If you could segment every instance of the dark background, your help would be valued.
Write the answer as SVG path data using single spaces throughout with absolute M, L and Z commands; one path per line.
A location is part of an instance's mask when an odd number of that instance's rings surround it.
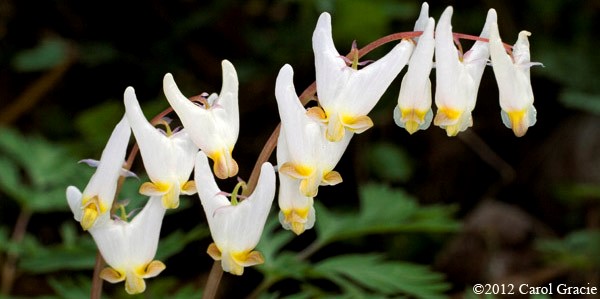
M 422 204 L 458 204 L 457 217 L 465 224 L 461 234 L 411 255 L 412 261 L 431 264 L 459 289 L 483 276 L 490 279 L 534 275 L 541 266 L 529 263 L 537 257 L 533 242 L 541 237 L 562 238 L 576 231 L 597 231 L 600 224 L 600 100 L 598 38 L 600 1 L 496 1 L 430 1 L 430 15 L 437 19 L 446 5 L 454 5 L 453 31 L 478 35 L 489 7 L 496 8 L 502 40 L 512 45 L 521 29 L 531 31 L 531 60 L 545 64 L 530 70 L 538 122 L 520 139 L 501 123 L 497 86 L 490 66 L 484 73 L 474 114 L 474 127 L 454 138 L 447 138 L 444 131 L 434 126 L 411 136 L 393 123 L 392 114 L 400 85 L 398 77 L 370 115 L 376 127 L 355 137 L 337 169 L 345 179 L 344 184 L 322 190 L 318 197 L 326 206 L 352 206 L 358 201 L 357 185 L 371 180 L 383 180 L 416 196 Z M 421 2 L 384 0 L 292 1 L 32 1 L 0 0 L 0 124 L 26 136 L 36 136 L 69 148 L 74 162 L 87 157 L 98 157 L 114 124 L 123 115 L 122 94 L 127 86 L 133 86 L 148 118 L 168 107 L 162 91 L 162 77 L 169 71 L 188 97 L 203 92 L 219 92 L 221 85 L 220 60 L 229 59 L 239 72 L 241 133 L 233 155 L 240 165 L 240 177 L 247 179 L 261 148 L 279 121 L 274 94 L 275 76 L 284 63 L 293 65 L 298 94 L 315 79 L 311 37 L 320 11 L 332 13 L 334 39 L 340 53 L 346 54 L 355 39 L 360 47 L 386 34 L 412 30 Z M 405 154 L 409 175 L 389 181 L 368 160 L 373 144 L 387 144 Z M 65 213 L 48 213 L 32 217 L 28 231 L 50 245 L 58 239 L 53 226 L 69 215 Z M 0 224 L 11 232 L 20 208 L 0 189 Z M 193 243 L 172 261 L 171 274 L 194 280 L 201 273 L 185 267 L 185 251 L 204 250 L 206 244 Z M 598 283 L 598 267 L 589 272 L 559 270 L 544 281 L 566 278 Z M 165 223 L 166 230 L 198 225 L 198 209 L 191 209 L 179 223 Z M 13 289 L 14 294 L 42 295 L 48 289 L 42 288 L 37 293 L 23 282 L 38 279 L 20 275 Z M 392 47 L 387 45 L 366 58 L 375 59 Z M 383 247 L 390 244 L 366 242 L 358 247 Z M 481 264 L 471 265 L 464 260 L 477 257 Z M 235 182 L 224 182 L 221 189 L 230 190 Z M 469 49 L 470 41 L 463 41 L 463 48 Z M 411 253 L 421 249 L 402 248 Z

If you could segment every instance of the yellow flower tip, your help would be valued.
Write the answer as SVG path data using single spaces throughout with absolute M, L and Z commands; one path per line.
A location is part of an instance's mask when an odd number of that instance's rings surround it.
M 93 226 L 100 214 L 106 212 L 107 208 L 100 202 L 98 197 L 95 196 L 90 199 L 82 201 L 83 205 L 83 213 L 82 218 L 80 223 L 83 229 L 86 230 L 90 229 Z
M 448 137 L 453 137 L 457 135 L 460 131 L 460 127 L 459 124 L 455 124 L 457 125 L 451 125 L 445 126 L 446 133 Z
M 143 268 L 142 275 L 140 275 L 144 278 L 148 278 L 155 277 L 161 273 L 162 271 L 166 269 L 166 265 L 162 262 L 157 260 L 154 260 L 147 264 L 145 268 Z
M 299 189 L 302 194 L 303 195 L 307 197 L 314 197 L 317 195 L 320 182 L 317 175 L 313 174 L 307 178 L 301 180 L 300 184 Z
M 144 292 L 146 288 L 146 284 L 143 278 L 139 276 L 134 273 L 129 273 L 126 275 L 125 282 L 125 289 L 127 293 L 131 295 L 143 293 Z
M 236 161 L 232 157 L 230 149 L 223 151 L 218 151 L 207 155 L 214 161 L 213 171 L 216 177 L 220 179 L 226 179 L 230 177 L 234 177 L 238 172 L 238 165 Z
M 315 120 L 321 122 L 326 123 L 327 121 L 327 116 L 325 112 L 322 108 L 318 107 L 314 106 L 316 107 L 311 107 L 307 109 L 306 114 L 306 115 Z
M 208 255 L 216 261 L 218 261 L 222 259 L 222 254 L 214 242 L 210 244 L 207 250 Z
M 407 121 L 405 124 L 405 128 L 407 132 L 411 135 L 415 133 L 419 129 L 420 125 L 420 124 L 415 121 Z
M 231 253 L 231 257 L 234 262 L 239 265 L 243 267 L 247 267 L 256 265 L 264 263 L 264 258 L 260 252 L 258 251 L 241 251 L 243 252 L 239 252 Z
M 327 185 L 331 186 L 336 185 L 342 182 L 343 180 L 339 172 L 335 171 L 330 171 L 325 174 L 324 174 L 321 185 Z
M 513 111 L 507 112 L 508 117 L 509 117 L 512 129 L 516 137 L 521 137 L 525 135 L 529 127 L 527 122 L 526 119 L 527 109 L 522 109 L 524 110 Z
M 329 117 L 328 124 L 327 122 L 326 136 L 327 140 L 331 142 L 337 142 L 341 140 L 344 136 L 345 132 L 345 130 L 344 126 L 340 121 L 336 114 L 335 116 Z
M 434 119 L 434 124 L 437 126 L 444 126 L 453 125 L 457 123 L 461 117 L 464 111 L 460 110 L 442 107 L 441 106 L 438 110 L 436 115 Z
M 99 277 L 111 283 L 117 283 L 122 281 L 125 280 L 125 275 L 124 275 L 120 272 L 110 267 L 106 267 L 108 268 L 105 268 L 100 272 Z
M 313 174 L 314 170 L 315 169 L 309 166 L 300 164 L 296 164 L 289 162 L 285 162 L 280 166 L 279 171 L 279 172 L 287 175 L 293 178 L 300 179 L 304 179 L 309 177 Z
M 361 116 L 348 116 L 343 116 L 341 121 L 344 127 L 350 131 L 354 133 L 359 134 L 371 128 L 374 124 L 370 117 L 365 115 Z
M 465 125 L 464 112 L 465 111 L 440 107 L 434 119 L 434 124 L 446 130 L 447 136 L 451 137 L 456 135 L 460 132 L 466 129 L 470 125 Z
M 195 181 L 191 180 L 192 181 L 188 181 L 183 184 L 180 189 L 181 189 L 181 193 L 185 194 L 186 195 L 192 195 L 198 192 L 196 186 Z
M 289 228 L 297 235 L 302 234 L 306 229 L 306 224 L 310 208 L 303 208 L 301 209 L 282 210 L 283 215 L 284 217 L 284 221 L 289 224 Z
M 240 276 L 243 275 L 244 269 L 244 267 L 240 265 L 233 262 L 228 270 L 226 270 L 224 269 L 225 272 L 228 272 L 234 275 Z
M 178 208 L 179 204 L 179 191 L 174 188 L 170 188 L 170 190 L 161 197 L 162 204 L 165 209 L 174 209 Z
M 410 109 L 401 109 L 401 119 L 404 123 L 404 126 L 408 133 L 412 135 L 414 133 L 419 130 L 420 126 L 425 122 L 425 118 L 428 111 L 421 110 L 409 108 Z
M 149 182 L 145 182 L 140 186 L 139 191 L 140 194 L 148 196 L 156 196 L 163 195 L 167 193 L 171 190 L 171 185 L 170 183 L 162 182 L 155 182 L 157 183 Z
M 306 229 L 305 228 L 305 224 L 300 222 L 291 222 L 290 225 L 291 230 L 297 235 L 299 235 L 303 233 Z
M 84 208 L 83 213 L 83 215 L 80 223 L 82 227 L 86 231 L 92 227 L 98 217 L 99 214 L 97 209 L 96 208 L 95 204 L 91 204 Z

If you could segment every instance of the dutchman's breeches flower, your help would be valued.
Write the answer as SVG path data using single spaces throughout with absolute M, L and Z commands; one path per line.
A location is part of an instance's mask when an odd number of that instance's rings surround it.
M 367 115 L 377 103 L 385 91 L 407 62 L 412 52 L 414 46 L 411 41 L 404 40 L 383 57 L 375 62 L 359 70 L 355 64 L 348 66 L 344 57 L 339 54 L 334 45 L 332 36 L 331 17 L 328 13 L 322 13 L 313 34 L 313 47 L 315 58 L 317 93 L 320 105 L 323 111 L 319 113 L 313 113 L 313 116 L 319 117 L 326 126 L 326 136 L 329 141 L 336 142 L 342 140 L 346 130 L 355 133 L 361 133 L 373 126 L 373 122 Z
M 536 111 L 533 105 L 534 98 L 530 80 L 530 67 L 539 63 L 530 63 L 530 57 L 528 37 L 530 33 L 526 31 L 520 31 L 517 41 L 513 47 L 512 56 L 508 55 L 499 35 L 498 27 L 495 22 L 491 27 L 490 40 L 490 44 L 491 60 L 499 90 L 500 105 L 502 110 L 501 114 L 503 122 L 507 127 L 512 129 L 514 133 L 517 137 L 521 137 L 527 132 L 528 128 L 536 123 Z
M 120 219 L 111 220 L 104 225 L 89 229 L 104 259 L 109 266 L 100 272 L 100 277 L 109 282 L 114 283 L 125 281 L 125 288 L 128 294 L 135 294 L 144 292 L 146 285 L 144 279 L 155 277 L 167 267 L 160 261 L 153 260 L 157 249 L 161 227 L 165 209 L 162 205 L 160 195 L 149 199 L 145 206 L 130 223 Z
M 310 117 L 297 96 L 293 83 L 293 69 L 289 64 L 281 68 L 277 78 L 275 91 L 281 122 L 281 132 L 280 139 L 284 139 L 288 154 L 285 160 L 278 159 L 279 172 L 301 181 L 299 187 L 302 195 L 306 197 L 316 197 L 319 185 L 334 185 L 340 183 L 342 179 L 339 173 L 333 170 L 347 147 L 353 134 L 344 134 L 339 142 L 331 142 L 325 138 L 324 128 L 314 118 Z
M 239 203 L 235 200 L 229 201 L 222 193 L 218 187 L 208 164 L 207 156 L 202 151 L 197 154 L 195 170 L 195 179 L 201 203 L 204 209 L 214 243 L 210 245 L 207 252 L 214 260 L 220 260 L 224 271 L 237 275 L 242 275 L 245 267 L 263 263 L 265 258 L 259 252 L 253 250 L 259 241 L 275 195 L 275 173 L 272 165 L 267 162 L 262 164 L 260 175 L 256 188 L 250 196 Z
M 214 173 L 218 178 L 223 179 L 235 176 L 238 171 L 238 165 L 232 157 L 232 152 L 238 137 L 239 129 L 238 90 L 238 82 L 236 70 L 229 61 L 223 60 L 222 64 L 223 72 L 223 82 L 221 91 L 219 95 L 213 93 L 203 101 L 201 105 L 196 105 L 183 95 L 177 86 L 171 74 L 166 74 L 163 81 L 163 88 L 168 101 L 179 117 L 184 127 L 188 132 L 194 143 L 214 161 Z
M 423 31 L 423 33 L 418 39 L 417 45 L 410 59 L 408 70 L 402 81 L 398 100 L 398 104 L 393 113 L 395 123 L 399 126 L 405 128 L 411 135 L 418 130 L 424 130 L 429 127 L 433 116 L 431 109 L 432 100 L 431 95 L 431 85 L 429 77 L 433 64 L 433 59 L 435 44 L 433 32 L 435 25 L 434 19 L 428 17 L 428 7 L 427 3 L 423 3 L 421 12 L 414 29 L 416 31 Z
M 435 101 L 438 109 L 434 120 L 434 124 L 446 130 L 447 136 L 454 136 L 472 126 L 472 111 L 475 106 L 479 84 L 489 56 L 489 50 L 488 43 L 480 40 L 476 41 L 470 50 L 463 55 L 455 48 L 451 23 L 452 7 L 448 7 L 443 13 L 438 23 L 435 33 L 436 84 Z M 480 38 L 488 38 L 490 25 L 496 22 L 496 13 L 492 8 L 488 13 Z
M 291 230 L 298 235 L 313 227 L 315 222 L 315 210 L 313 205 L 314 201 L 313 197 L 306 196 L 300 191 L 301 187 L 300 185 L 301 181 L 279 170 L 278 172 L 279 178 L 279 185 L 278 204 L 280 209 L 279 216 L 279 220 L 285 230 Z M 276 156 L 279 165 L 289 163 L 290 157 L 287 141 L 284 130 L 281 130 L 278 140 Z
M 128 122 L 125 115 L 116 126 L 111 135 L 103 152 L 96 171 L 85 188 L 82 194 L 75 186 L 68 186 L 66 193 L 67 201 L 74 214 L 74 218 L 79 222 L 84 230 L 88 230 L 97 225 L 101 225 L 110 219 L 110 211 L 115 195 L 119 176 L 123 173 L 122 168 L 125 160 L 125 156 L 131 132 Z
M 149 196 L 160 196 L 164 207 L 169 209 L 179 207 L 179 194 L 193 195 L 196 191 L 195 184 L 189 178 L 194 166 L 194 158 L 198 149 L 189 137 L 186 129 L 173 133 L 167 125 L 166 135 L 164 134 L 147 121 L 140 107 L 133 88 L 127 87 L 124 98 L 127 117 L 137 141 L 146 171 L 152 182 L 146 182 L 140 188 L 140 193 Z
M 280 187 L 279 191 L 280 221 L 285 229 L 292 229 L 297 235 L 313 227 L 315 219 L 315 213 L 313 205 L 313 199 L 317 194 L 320 185 L 334 185 L 342 182 L 342 177 L 338 172 L 333 170 L 343 154 L 353 136 L 352 132 L 345 134 L 339 142 L 330 142 L 325 136 L 325 127 L 309 115 L 313 110 L 307 111 L 301 103 L 296 93 L 293 82 L 293 68 L 289 65 L 285 65 L 281 69 L 277 78 L 275 91 L 281 122 L 281 128 L 277 146 L 277 160 L 279 167 Z

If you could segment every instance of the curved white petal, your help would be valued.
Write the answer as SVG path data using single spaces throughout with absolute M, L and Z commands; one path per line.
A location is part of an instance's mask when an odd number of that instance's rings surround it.
M 408 70 L 402 80 L 398 100 L 398 105 L 394 112 L 396 124 L 407 129 L 411 134 L 420 129 L 426 129 L 430 126 L 432 112 L 431 111 L 432 98 L 431 93 L 430 73 L 433 66 L 433 58 L 435 46 L 435 41 L 433 35 L 433 30 L 435 26 L 435 22 L 433 18 L 429 18 L 423 30 L 422 36 L 418 39 L 418 43 L 410 59 Z
M 315 59 L 317 90 L 320 104 L 325 107 L 329 107 L 335 104 L 335 99 L 343 89 L 343 84 L 348 80 L 352 73 L 336 49 L 333 40 L 331 22 L 331 16 L 325 12 L 320 15 L 312 38 L 312 42 Z
M 171 180 L 169 170 L 172 168 L 169 162 L 172 153 L 169 138 L 164 135 L 148 122 L 142 111 L 134 91 L 133 87 L 129 87 L 125 90 L 124 99 L 126 114 L 137 141 L 147 174 L 153 182 L 162 181 L 166 181 Z
M 311 163 L 318 154 L 318 143 L 321 138 L 320 126 L 306 115 L 306 111 L 304 107 L 297 96 L 293 83 L 293 70 L 291 66 L 286 64 L 281 69 L 277 78 L 275 94 L 277 102 L 282 125 L 281 130 L 285 132 L 280 138 L 286 138 L 289 145 L 291 160 L 297 163 L 307 164 L 314 167 L 314 163 Z
M 82 211 L 81 207 L 82 199 L 82 194 L 79 190 L 79 189 L 74 186 L 69 186 L 66 190 L 66 196 L 68 204 L 73 214 L 76 221 L 80 222 L 82 218 Z
M 514 48 L 513 55 L 518 62 L 514 62 L 506 52 L 499 35 L 497 24 L 495 23 L 491 26 L 490 41 L 490 46 L 492 65 L 498 86 L 499 90 L 500 105 L 502 109 L 501 115 L 503 122 L 507 127 L 512 129 L 516 136 L 520 137 L 524 135 L 529 127 L 536 123 L 536 111 L 533 105 L 534 99 L 529 76 L 529 54 L 527 37 L 530 32 L 523 31 L 519 34 L 519 38 Z

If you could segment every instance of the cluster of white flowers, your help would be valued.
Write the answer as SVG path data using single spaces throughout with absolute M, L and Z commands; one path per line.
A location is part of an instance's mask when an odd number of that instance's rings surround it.
M 293 69 L 289 64 L 282 67 L 275 83 L 275 95 L 281 120 L 281 129 L 277 144 L 277 159 L 279 179 L 279 219 L 284 228 L 299 234 L 313 227 L 315 220 L 313 201 L 320 186 L 342 183 L 342 177 L 334 168 L 341 158 L 353 135 L 362 133 L 374 124 L 367 115 L 405 65 L 409 66 L 401 84 L 398 104 L 393 113 L 396 123 L 411 133 L 428 128 L 432 120 L 452 137 L 472 125 L 471 113 L 474 108 L 481 76 L 490 59 L 498 83 L 503 123 L 521 137 L 537 120 L 529 77 L 529 48 L 526 31 L 521 31 L 517 42 L 509 53 L 499 37 L 495 11 L 490 9 L 481 35 L 470 50 L 464 54 L 456 48 L 451 23 L 452 7 L 445 9 L 436 28 L 434 19 L 428 16 L 428 5 L 424 3 L 414 30 L 422 33 L 419 37 L 403 40 L 381 59 L 359 69 L 358 50 L 349 58 L 340 55 L 333 44 L 330 14 L 324 13 L 320 16 L 312 39 L 315 61 L 318 105 L 307 109 L 299 100 L 293 84 Z M 238 98 L 238 80 L 234 66 L 227 60 L 222 62 L 223 84 L 220 94 L 211 94 L 194 103 L 180 92 L 171 74 L 164 76 L 163 87 L 167 100 L 183 124 L 183 129 L 172 131 L 166 121 L 164 130 L 158 129 L 145 118 L 132 87 L 126 89 L 124 95 L 125 115 L 115 128 L 98 162 L 88 162 L 97 165 L 97 169 L 82 194 L 74 185 L 67 188 L 66 195 L 75 219 L 91 234 L 109 267 L 103 270 L 100 276 L 111 283 L 125 281 L 126 291 L 131 294 L 143 292 L 145 288 L 144 278 L 157 276 L 166 267 L 162 262 L 154 260 L 165 210 L 178 208 L 180 194 L 191 195 L 197 193 L 204 208 L 214 243 L 209 246 L 208 255 L 221 262 L 223 270 L 241 276 L 245 267 L 263 263 L 263 256 L 255 250 L 275 196 L 276 185 L 275 168 L 268 162 L 263 163 L 256 188 L 250 196 L 238 202 L 236 189 L 229 200 L 219 188 L 214 178 L 226 179 L 237 175 L 238 165 L 232 155 L 239 131 Z M 139 147 L 145 169 L 150 180 L 140 186 L 139 193 L 150 197 L 145 206 L 131 221 L 110 216 L 120 177 L 132 174 L 123 167 L 131 130 Z M 435 99 L 437 114 L 433 117 L 430 76 L 435 53 L 436 75 Z M 209 166 L 208 157 L 213 161 L 213 171 Z M 188 180 L 194 170 L 194 181 Z

